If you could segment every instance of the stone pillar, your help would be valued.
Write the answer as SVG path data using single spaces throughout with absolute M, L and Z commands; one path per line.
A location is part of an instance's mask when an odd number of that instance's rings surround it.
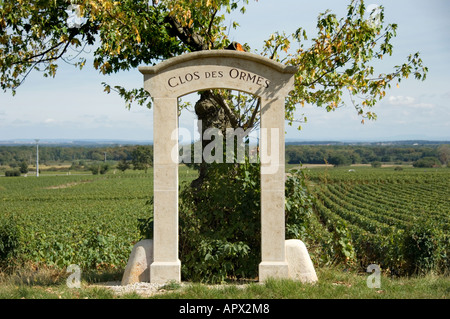
M 281 278 L 288 278 L 288 266 L 285 256 L 285 178 L 284 131 L 284 97 L 280 98 L 268 99 L 261 98 L 260 156 L 261 160 L 261 261 L 259 268 L 259 281 L 264 282 L 268 277 Z
M 176 133 L 172 138 L 172 134 L 178 127 L 177 98 L 153 98 L 154 116 L 153 126 L 154 134 L 154 215 L 153 262 L 150 267 L 150 281 L 153 283 L 163 283 L 173 280 L 177 282 L 181 282 L 181 265 L 178 254 L 178 158 L 172 158 L 172 150 L 178 150 L 178 137 Z

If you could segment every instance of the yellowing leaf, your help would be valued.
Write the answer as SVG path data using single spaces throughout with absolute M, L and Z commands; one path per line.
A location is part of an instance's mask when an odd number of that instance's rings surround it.
M 139 43 L 141 43 L 141 38 L 138 30 L 136 26 L 133 26 L 134 30 L 136 34 L 136 41 Z

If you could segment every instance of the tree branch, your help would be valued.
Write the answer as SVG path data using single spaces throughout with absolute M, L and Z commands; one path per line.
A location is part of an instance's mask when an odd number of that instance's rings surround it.
M 211 91 L 209 91 L 211 95 L 211 96 L 218 105 L 223 108 L 229 119 L 231 124 L 233 127 L 237 127 L 238 123 L 238 119 L 237 118 L 228 105 L 224 100 L 222 96 L 220 95 L 215 94 Z
M 258 97 L 257 102 L 257 104 L 252 114 L 252 116 L 250 120 L 246 126 L 246 128 L 252 128 L 255 123 L 256 116 L 259 111 L 260 105 L 260 101 L 261 101 Z
M 41 59 L 33 63 L 33 66 L 29 68 L 28 72 L 25 75 L 21 80 L 19 84 L 16 87 L 20 86 L 25 80 L 30 73 L 38 64 L 56 60 L 62 57 L 62 56 L 66 51 L 70 43 L 70 41 L 68 41 L 63 49 L 58 56 L 44 59 L 44 55 L 49 52 L 51 52 L 49 50 L 45 51 L 45 52 L 35 56 L 36 57 L 40 56 L 42 58 Z M 63 43 L 64 42 L 62 42 L 58 44 L 55 48 Z
M 199 35 L 184 27 L 182 25 L 174 16 L 170 14 L 166 16 L 166 20 L 170 25 L 172 27 L 170 31 L 176 36 L 193 51 L 207 50 L 208 46 L 205 42 L 203 38 Z
M 213 44 L 211 37 L 211 31 L 213 23 L 213 22 L 218 11 L 218 9 L 216 9 L 212 15 L 211 19 L 209 24 L 207 33 L 209 38 L 210 38 L 210 42 L 212 46 Z
M 52 51 L 64 43 L 62 41 L 48 49 L 43 52 L 34 55 L 22 60 L 13 62 L 10 64 L 14 65 L 17 64 L 21 64 L 32 61 L 34 59 L 38 57 L 41 57 L 48 53 Z M 37 62 L 42 62 L 40 61 L 39 61 Z

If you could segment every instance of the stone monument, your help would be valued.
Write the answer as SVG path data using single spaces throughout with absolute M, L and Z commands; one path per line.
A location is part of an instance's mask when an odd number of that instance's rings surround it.
M 294 78 L 297 68 L 280 64 L 264 57 L 251 53 L 227 50 L 215 50 L 190 53 L 169 59 L 155 66 L 138 68 L 144 76 L 144 87 L 150 94 L 153 101 L 154 122 L 154 228 L 152 258 L 150 269 L 150 283 L 164 283 L 168 281 L 181 281 L 181 264 L 178 254 L 178 160 L 174 160 L 172 150 L 178 150 L 178 134 L 171 134 L 178 129 L 178 98 L 187 94 L 208 89 L 221 88 L 242 91 L 257 96 L 260 100 L 261 109 L 260 132 L 261 192 L 261 260 L 259 267 L 259 279 L 262 283 L 270 277 L 289 278 L 289 273 L 285 242 L 285 142 L 284 138 L 285 126 L 285 98 L 293 87 Z

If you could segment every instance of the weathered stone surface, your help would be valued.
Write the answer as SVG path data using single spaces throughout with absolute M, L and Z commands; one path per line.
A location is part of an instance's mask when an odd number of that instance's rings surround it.
M 242 91 L 265 98 L 286 97 L 292 88 L 294 81 L 293 75 L 298 71 L 297 67 L 284 65 L 262 56 L 252 53 L 229 50 L 208 50 L 185 54 L 169 59 L 154 66 L 139 66 L 139 71 L 144 74 L 144 87 L 153 98 L 178 97 L 194 92 L 217 88 L 224 88 Z
M 144 239 L 135 244 L 130 255 L 122 280 L 121 284 L 124 285 L 132 284 L 140 282 L 150 282 L 150 265 L 153 261 L 153 240 L 149 239 Z
M 176 173 L 178 168 L 178 98 L 189 93 L 218 88 L 237 90 L 258 96 L 260 100 L 261 141 L 260 145 L 261 161 L 261 175 L 269 175 L 261 180 L 261 228 L 262 236 L 261 247 L 260 282 L 270 277 L 288 277 L 285 249 L 284 175 L 285 170 L 284 147 L 285 98 L 292 89 L 297 68 L 285 65 L 255 54 L 231 50 L 207 50 L 174 57 L 155 66 L 138 68 L 144 76 L 144 89 L 149 92 L 153 100 L 154 164 L 154 228 L 152 264 L 150 268 L 150 277 L 152 284 L 171 280 L 180 281 L 181 265 L 178 255 L 178 177 Z M 225 113 L 207 103 L 208 97 L 204 96 L 204 101 L 196 105 L 196 112 L 202 120 L 201 113 L 215 111 L 220 122 L 224 119 Z M 129 279 L 125 279 L 130 281 L 144 274 L 137 268 L 137 261 L 130 257 Z
M 318 281 L 318 278 L 306 247 L 304 243 L 300 240 L 292 239 L 285 241 L 286 259 L 288 266 L 289 278 L 303 282 L 314 283 Z

